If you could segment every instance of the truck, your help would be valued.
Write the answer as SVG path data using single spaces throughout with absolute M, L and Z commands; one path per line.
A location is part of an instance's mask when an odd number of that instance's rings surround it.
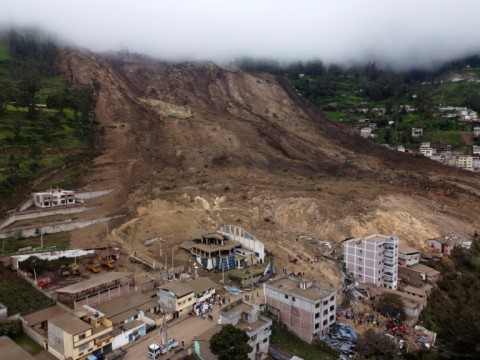
M 162 345 L 154 343 L 149 345 L 148 350 L 148 354 L 149 358 L 154 359 L 164 354 L 165 354 L 172 349 L 178 347 L 179 345 L 179 341 L 173 338 L 169 338 L 171 339 L 168 339 L 167 343 Z
M 99 264 L 95 263 L 92 261 L 88 261 L 86 264 L 87 269 L 93 272 L 94 273 L 99 273 L 103 271 L 101 266 Z
M 111 270 L 115 269 L 115 260 L 111 259 L 107 259 L 101 258 L 99 259 L 100 265 L 101 265 L 109 270 Z

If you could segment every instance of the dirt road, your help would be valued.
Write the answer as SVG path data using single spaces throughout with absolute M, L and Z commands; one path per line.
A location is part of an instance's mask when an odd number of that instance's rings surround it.
M 212 312 L 213 320 L 203 319 L 200 317 L 194 317 L 186 319 L 169 326 L 167 330 L 167 335 L 170 339 L 172 337 L 178 340 L 180 345 L 184 342 L 184 346 L 187 347 L 192 346 L 194 338 L 213 328 L 218 323 L 220 307 L 215 305 Z M 127 350 L 127 353 L 124 359 L 127 360 L 148 359 L 148 346 L 152 343 L 159 343 L 161 340 L 160 335 L 158 330 L 154 330 L 145 336 Z M 257 290 L 255 290 L 255 296 L 251 297 L 254 303 L 259 304 L 264 303 L 264 299 L 263 288 L 258 288 L 258 297 L 256 294 Z M 244 293 L 237 296 L 231 296 L 229 301 L 234 301 L 241 298 L 246 294 L 252 295 L 250 293 Z

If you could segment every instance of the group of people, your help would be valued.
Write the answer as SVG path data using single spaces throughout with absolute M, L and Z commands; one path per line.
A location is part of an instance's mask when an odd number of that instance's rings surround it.
M 354 324 L 362 325 L 363 326 L 367 325 L 368 327 L 371 323 L 374 327 L 380 327 L 380 322 L 378 313 L 376 316 L 374 314 L 361 312 L 357 314 L 353 313 L 353 308 L 350 316 L 346 316 L 352 319 Z

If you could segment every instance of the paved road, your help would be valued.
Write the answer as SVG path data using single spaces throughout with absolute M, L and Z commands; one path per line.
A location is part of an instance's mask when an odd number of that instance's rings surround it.
M 198 336 L 211 329 L 218 323 L 220 306 L 216 305 L 212 310 L 213 321 L 199 317 L 192 317 L 169 326 L 167 330 L 167 335 L 170 339 L 172 337 L 178 340 L 180 345 L 184 342 L 185 347 L 188 347 L 192 345 L 194 337 Z M 152 343 L 159 343 L 161 340 L 159 330 L 156 329 L 143 337 L 134 344 L 134 345 L 127 349 L 127 353 L 124 360 L 148 359 L 148 345 Z M 255 295 L 252 301 L 257 304 L 263 303 L 263 288 L 259 288 L 258 291 L 259 296 L 257 298 L 257 290 L 255 290 Z M 242 295 L 235 296 L 231 296 L 229 300 L 234 301 L 245 296 L 243 294 L 249 294 L 251 297 L 251 293 L 243 293 Z

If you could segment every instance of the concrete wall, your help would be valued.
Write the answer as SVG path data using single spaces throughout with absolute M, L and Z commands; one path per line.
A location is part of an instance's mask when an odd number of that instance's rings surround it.
M 129 340 L 129 336 L 131 335 L 135 332 L 137 332 L 140 337 L 144 336 L 146 333 L 145 324 L 141 325 L 137 327 L 126 331 L 122 331 L 122 333 L 115 336 L 112 342 L 112 350 L 115 350 L 131 342 L 135 341 L 135 339 Z
M 85 192 L 78 192 L 75 194 L 75 198 L 83 200 L 90 199 L 106 195 L 113 191 L 114 190 L 110 189 L 108 190 L 93 191 Z
M 49 348 L 48 347 L 48 339 L 47 337 L 42 335 L 37 332 L 32 328 L 28 326 L 23 318 L 21 318 L 22 324 L 22 329 L 24 333 L 41 346 L 45 349 Z
M 94 207 L 88 208 L 85 206 L 74 206 L 57 208 L 45 210 L 34 210 L 26 212 L 18 213 L 13 213 L 9 215 L 0 222 L 0 230 L 11 224 L 17 221 L 33 219 L 49 216 L 60 214 L 69 214 L 78 213 L 94 209 Z
M 43 232 L 43 234 L 49 233 L 53 233 L 69 231 L 89 226 L 95 224 L 103 223 L 107 222 L 112 219 L 125 216 L 123 214 L 118 216 L 110 217 L 92 220 L 78 221 L 67 221 L 51 223 L 46 225 L 40 226 L 36 226 L 25 228 L 20 229 L 4 230 L 0 231 L 0 239 L 16 236 L 18 234 L 23 237 L 32 237 L 39 236 L 39 231 Z

